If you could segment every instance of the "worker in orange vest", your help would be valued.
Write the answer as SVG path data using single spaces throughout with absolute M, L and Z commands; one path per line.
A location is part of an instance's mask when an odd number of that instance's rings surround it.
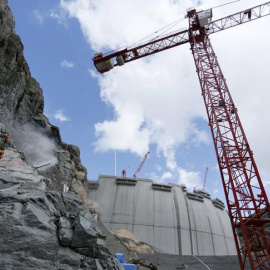
M 5 152 L 4 149 L 1 149 L 0 152 L 0 159 L 2 159 L 2 157 L 3 157 Z
M 5 152 L 5 145 L 9 139 L 10 138 L 8 133 L 7 132 L 3 132 L 1 129 L 1 136 L 3 139 L 1 143 L 2 144 L 0 148 L 0 161 L 3 157 Z
M 8 133 L 6 131 L 5 136 L 5 141 L 7 142 L 8 141 L 10 137 Z

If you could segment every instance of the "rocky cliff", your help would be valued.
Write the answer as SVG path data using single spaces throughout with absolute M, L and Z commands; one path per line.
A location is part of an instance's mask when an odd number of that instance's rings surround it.
M 39 165 L 49 164 L 45 169 L 39 170 L 43 175 L 51 179 L 51 187 L 58 190 L 62 190 L 64 184 L 73 192 L 77 194 L 85 201 L 87 198 L 84 187 L 86 179 L 86 170 L 80 161 L 80 152 L 78 147 L 62 142 L 58 127 L 51 124 L 48 119 L 43 113 L 44 103 L 43 93 L 37 81 L 32 77 L 27 63 L 22 52 L 24 48 L 19 36 L 14 31 L 15 24 L 14 20 L 6 0 L 1 0 L 0 3 L 0 92 L 0 122 L 4 123 L 17 149 L 23 151 L 26 159 L 29 164 L 35 167 L 39 167 Z
M 5 152 L 0 162 L 0 269 L 119 269 L 123 268 L 104 245 L 104 236 L 97 226 L 97 215 L 89 213 L 89 203 L 84 186 L 87 181 L 87 172 L 80 160 L 80 152 L 78 147 L 62 142 L 59 129 L 51 124 L 48 119 L 43 113 L 44 103 L 43 92 L 38 83 L 31 75 L 29 67 L 23 55 L 23 44 L 14 29 L 15 23 L 8 5 L 7 0 L 0 0 L 0 119 L 1 127 L 10 134 L 10 140 L 5 145 Z

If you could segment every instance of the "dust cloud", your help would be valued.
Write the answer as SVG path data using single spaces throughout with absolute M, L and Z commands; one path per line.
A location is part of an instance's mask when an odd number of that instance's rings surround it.
M 33 126 L 29 124 L 26 124 L 18 128 L 11 127 L 7 127 L 8 132 L 10 133 L 12 142 L 14 143 L 16 148 L 20 151 L 24 153 L 27 162 L 34 167 L 37 167 L 49 164 L 48 166 L 44 166 L 43 169 L 48 168 L 55 165 L 58 161 L 54 151 L 56 145 L 53 139 L 48 137 L 50 136 L 46 133 L 44 129 L 38 128 Z

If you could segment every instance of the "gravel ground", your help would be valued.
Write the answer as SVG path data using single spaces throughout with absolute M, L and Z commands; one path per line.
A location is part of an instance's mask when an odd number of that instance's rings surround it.
M 204 270 L 208 269 L 215 270 L 240 270 L 237 256 L 198 256 L 197 259 L 192 256 L 181 256 L 156 253 L 154 254 L 141 254 L 137 255 L 142 259 L 145 259 L 156 265 L 158 270 L 182 270 L 186 269 L 191 270 Z M 251 268 L 245 268 L 247 270 Z
M 141 254 L 133 252 L 127 249 L 121 240 L 116 236 L 108 231 L 102 223 L 99 223 L 98 226 L 101 231 L 107 236 L 105 241 L 107 248 L 109 248 L 112 254 L 120 253 L 124 254 L 127 261 L 134 259 L 138 259 L 148 264 L 152 263 L 153 265 L 157 266 L 157 270 L 204 270 L 208 269 L 215 270 L 240 270 L 237 256 L 202 256 L 198 257 L 190 256 L 182 256 L 165 254 L 156 252 L 155 254 Z M 150 269 L 141 266 L 137 269 L 144 270 Z M 246 268 L 248 270 L 251 268 Z

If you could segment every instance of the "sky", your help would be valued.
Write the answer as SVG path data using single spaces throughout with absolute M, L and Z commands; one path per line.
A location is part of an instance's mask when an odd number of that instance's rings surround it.
M 137 177 L 150 179 L 162 183 L 185 184 L 189 191 L 202 188 L 207 167 L 206 191 L 214 198 L 224 199 L 220 176 L 199 83 L 189 45 L 187 44 L 132 62 L 101 75 L 95 69 L 92 58 L 96 52 L 107 52 L 128 46 L 149 37 L 165 34 L 165 27 L 177 21 L 181 22 L 168 31 L 173 31 L 188 27 L 188 22 L 185 18 L 187 8 L 205 9 L 213 7 L 213 20 L 229 15 L 266 2 L 259 0 L 240 0 L 228 5 L 222 5 L 233 1 L 221 0 L 98 0 L 9 0 L 8 2 L 16 22 L 16 33 L 20 36 L 24 46 L 24 54 L 32 75 L 40 83 L 45 99 L 45 112 L 51 123 L 59 127 L 63 142 L 76 145 L 80 148 L 82 164 L 87 168 L 89 180 L 97 180 L 100 174 L 120 176 L 123 169 L 127 170 L 127 177 L 132 177 L 144 156 L 150 150 L 150 154 Z M 270 16 L 210 35 L 210 39 L 225 77 L 238 112 L 266 189 L 269 195 L 270 187 L 270 146 L 269 142 L 270 130 L 269 104 L 270 100 L 269 82 L 270 36 L 268 32 Z

